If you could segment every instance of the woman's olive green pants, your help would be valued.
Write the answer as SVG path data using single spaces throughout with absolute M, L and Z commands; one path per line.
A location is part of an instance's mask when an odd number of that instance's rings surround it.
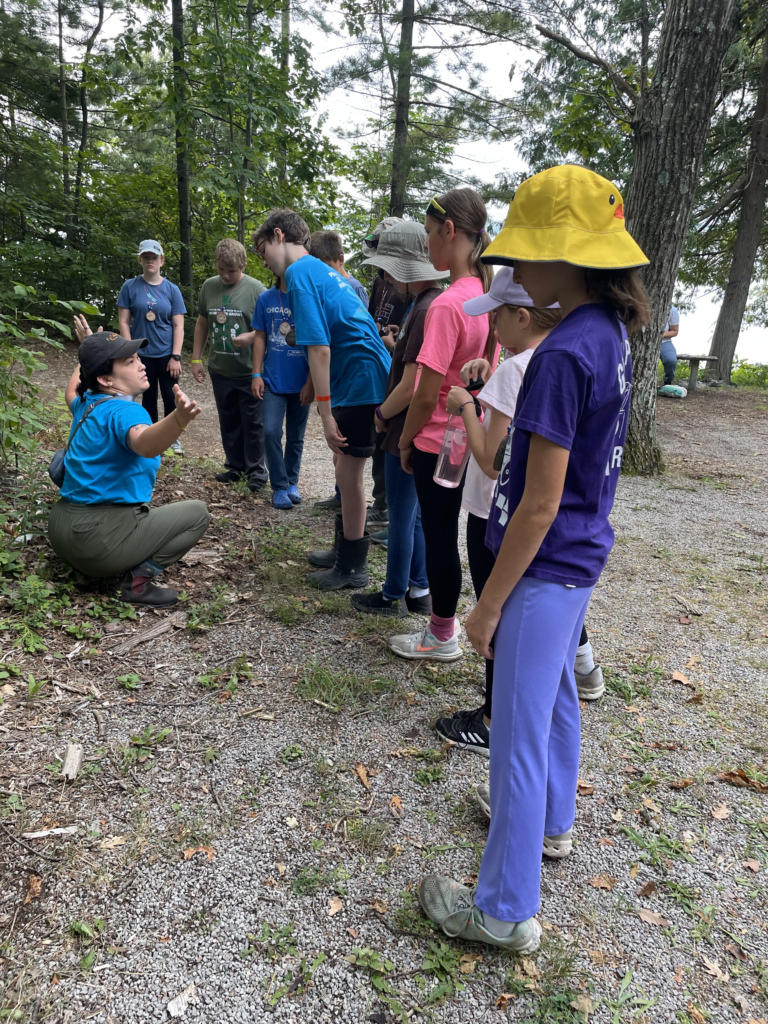
M 101 504 L 83 505 L 60 499 L 52 508 L 49 519 L 49 540 L 56 554 L 65 562 L 86 575 L 103 578 L 123 573 L 149 559 L 164 567 L 174 564 L 199 541 L 209 525 L 209 514 L 205 504 L 197 500 L 187 500 L 153 508 L 144 504 L 134 505 Z

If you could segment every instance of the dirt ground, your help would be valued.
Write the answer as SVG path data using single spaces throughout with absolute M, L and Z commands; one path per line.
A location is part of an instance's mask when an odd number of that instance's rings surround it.
M 202 543 L 166 576 L 185 596 L 177 610 L 125 618 L 106 587 L 71 578 L 42 540 L 28 548 L 28 570 L 70 587 L 46 605 L 45 584 L 6 588 L 0 633 L 0 1021 L 121 1024 L 170 1019 L 184 990 L 183 1021 L 213 1024 L 267 1020 L 385 1024 L 412 1019 L 439 1022 L 762 1022 L 768 1017 L 768 598 L 767 583 L 768 393 L 712 388 L 659 406 L 659 432 L 668 472 L 657 479 L 621 479 L 613 517 L 617 544 L 591 604 L 586 625 L 608 684 L 603 701 L 582 709 L 583 744 L 574 854 L 542 868 L 542 949 L 527 959 L 449 941 L 421 916 L 413 889 L 424 873 L 437 870 L 471 881 L 478 871 L 488 824 L 472 802 L 473 787 L 487 778 L 487 760 L 440 743 L 431 726 L 442 712 L 481 703 L 482 663 L 472 653 L 450 666 L 412 665 L 391 656 L 384 638 L 420 625 L 420 619 L 372 621 L 352 614 L 348 594 L 321 596 L 306 586 L 305 550 L 329 539 L 333 517 L 312 509 L 312 500 L 332 490 L 332 467 L 316 416 L 310 417 L 300 489 L 305 503 L 288 513 L 212 480 L 222 455 L 210 385 L 195 385 L 187 367 L 181 383 L 205 408 L 184 438 L 186 458 L 163 461 L 155 501 L 204 498 L 213 517 Z M 68 352 L 51 360 L 42 380 L 52 400 L 74 365 Z M 62 761 L 70 743 L 82 745 L 84 761 L 74 782 L 62 778 Z M 382 580 L 386 556 L 378 549 L 372 556 L 374 580 Z M 463 613 L 471 608 L 468 572 Z

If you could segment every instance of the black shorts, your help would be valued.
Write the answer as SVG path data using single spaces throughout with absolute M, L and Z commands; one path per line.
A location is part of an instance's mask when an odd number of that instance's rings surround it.
M 332 408 L 332 413 L 340 432 L 346 439 L 346 447 L 339 446 L 344 454 L 359 458 L 368 458 L 374 455 L 376 434 L 374 424 L 375 404 Z

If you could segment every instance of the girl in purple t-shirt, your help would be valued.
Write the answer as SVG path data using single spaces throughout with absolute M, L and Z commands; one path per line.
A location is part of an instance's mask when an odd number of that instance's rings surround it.
M 562 857 L 571 852 L 580 744 L 579 706 L 573 665 L 587 605 L 614 542 L 609 520 L 622 458 L 631 383 L 631 360 L 624 325 L 630 333 L 650 322 L 648 298 L 634 268 L 649 262 L 624 227 L 622 196 L 611 182 L 584 168 L 568 165 L 549 169 L 525 181 L 515 195 L 504 228 L 483 254 L 483 261 L 514 266 L 516 280 L 539 308 L 559 302 L 564 319 L 535 350 L 524 376 L 491 507 L 485 541 L 497 560 L 465 628 L 474 650 L 495 662 L 490 754 L 490 829 L 476 889 L 470 889 L 445 876 L 431 875 L 422 880 L 418 895 L 425 911 L 450 936 L 530 953 L 538 947 L 541 856 Z

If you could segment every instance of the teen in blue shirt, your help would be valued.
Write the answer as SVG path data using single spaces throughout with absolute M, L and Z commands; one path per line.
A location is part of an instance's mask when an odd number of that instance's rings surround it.
M 157 422 L 158 416 L 157 390 L 159 385 L 166 417 L 174 408 L 173 384 L 177 382 L 181 371 L 181 354 L 184 338 L 184 318 L 186 308 L 179 288 L 161 275 L 164 258 L 162 247 L 158 241 L 151 239 L 140 242 L 138 258 L 143 274 L 124 282 L 117 300 L 120 332 L 126 338 L 147 338 L 148 344 L 142 354 L 149 386 L 142 397 L 142 404 L 149 414 L 152 422 Z M 184 451 L 177 441 L 172 448 L 179 454 Z
M 370 537 L 365 531 L 366 507 L 363 477 L 365 459 L 373 455 L 375 440 L 374 409 L 384 399 L 390 359 L 372 318 L 348 282 L 333 269 L 308 254 L 309 232 L 307 225 L 293 210 L 276 210 L 253 235 L 254 245 L 272 272 L 286 281 L 288 301 L 296 327 L 296 344 L 306 349 L 315 394 L 326 440 L 334 455 L 336 478 L 341 493 L 342 513 L 337 519 L 334 550 L 313 554 L 311 563 L 329 568 L 311 575 L 310 582 L 322 589 L 360 588 L 368 585 L 367 560 Z
M 251 323 L 252 331 L 234 338 L 237 346 L 253 344 L 252 394 L 263 401 L 263 420 L 265 451 L 273 493 L 272 504 L 277 509 L 289 509 L 302 502 L 298 486 L 307 418 L 314 394 L 304 349 L 287 343 L 287 336 L 295 327 L 286 292 L 280 288 L 279 284 L 258 295 Z M 284 420 L 286 436 L 285 451 L 282 442 Z

